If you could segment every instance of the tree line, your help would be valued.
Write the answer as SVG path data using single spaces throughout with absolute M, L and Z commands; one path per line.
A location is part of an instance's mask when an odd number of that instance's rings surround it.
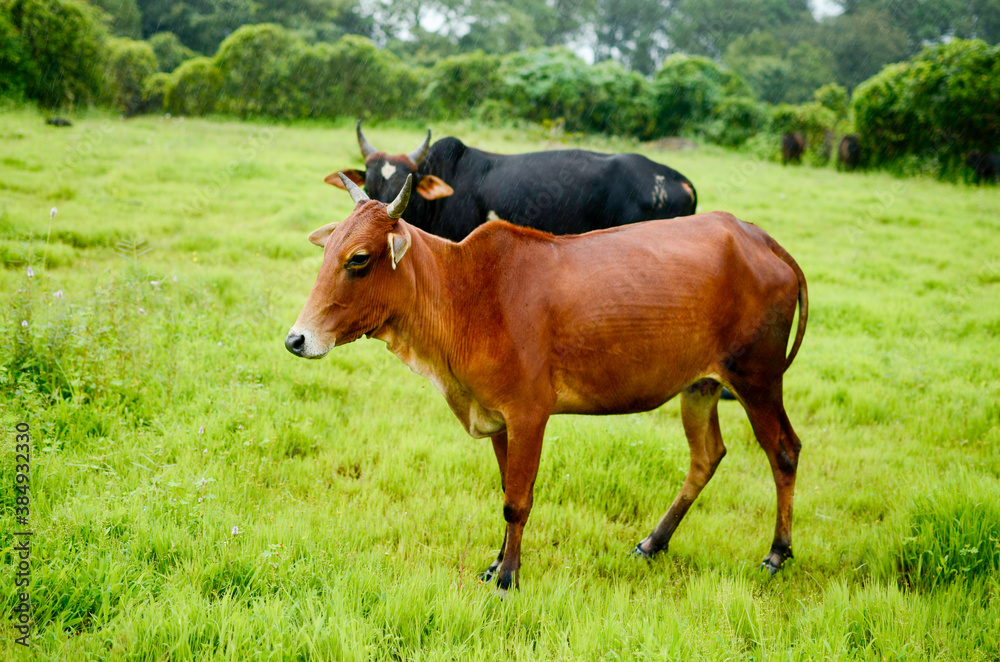
M 716 29 L 699 31 L 687 54 L 669 53 L 648 76 L 627 66 L 623 50 L 592 65 L 564 46 L 462 51 L 461 34 L 423 64 L 401 57 L 386 36 L 386 48 L 347 29 L 353 26 L 376 32 L 350 3 L 232 2 L 232 14 L 219 13 L 220 2 L 136 3 L 137 11 L 112 21 L 112 14 L 76 0 L 0 0 L 0 95 L 26 98 L 47 107 L 100 103 L 115 106 L 125 114 L 163 111 L 186 115 L 221 113 L 243 117 L 314 118 L 338 117 L 447 119 L 470 116 L 489 123 L 521 119 L 576 132 L 604 133 L 646 139 L 685 134 L 727 146 L 775 151 L 777 135 L 797 131 L 805 137 L 808 160 L 826 162 L 837 136 L 857 131 L 870 165 L 905 164 L 954 172 L 968 150 L 995 151 L 1000 133 L 1000 58 L 997 47 L 973 39 L 922 46 L 911 58 L 847 86 L 810 73 L 809 61 L 826 72 L 820 39 L 797 41 L 756 29 L 722 43 L 733 24 L 751 20 L 749 15 L 721 7 L 714 17 Z M 580 13 L 557 11 L 563 4 L 539 0 L 534 30 L 549 30 L 553 40 L 579 29 Z M 948 22 L 906 14 L 912 29 L 931 41 L 959 30 L 955 12 Z M 761 17 L 783 8 L 786 24 L 817 25 L 803 4 L 756 0 Z M 144 40 L 112 35 L 116 31 L 145 36 L 152 16 L 158 17 L 154 26 L 197 31 L 201 43 L 158 28 Z M 865 11 L 889 12 L 875 2 L 845 2 L 846 12 L 837 20 L 855 20 Z M 276 17 L 286 22 L 240 25 L 220 38 L 236 19 Z M 421 14 L 426 6 L 397 2 L 390 11 Z M 976 17 L 960 29 L 981 32 L 991 25 Z M 378 29 L 389 34 L 396 25 L 387 13 Z M 689 5 L 685 17 L 710 4 L 704 0 Z M 210 57 L 187 45 L 204 47 L 218 41 Z M 129 1 L 109 0 L 109 9 L 128 7 Z M 421 33 L 406 33 L 410 42 L 420 42 Z

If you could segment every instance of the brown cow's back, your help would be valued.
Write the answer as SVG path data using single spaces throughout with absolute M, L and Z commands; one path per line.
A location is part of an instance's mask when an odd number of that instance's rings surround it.
M 481 326 L 481 343 L 471 339 L 470 358 L 474 361 L 502 354 L 511 337 L 519 339 L 515 355 L 503 356 L 503 364 L 524 371 L 524 381 L 533 381 L 546 371 L 556 402 L 553 413 L 622 413 L 652 409 L 674 396 L 685 386 L 704 376 L 720 377 L 726 359 L 756 338 L 762 319 L 745 319 L 746 312 L 761 310 L 763 306 L 747 306 L 748 299 L 781 302 L 783 314 L 793 315 L 799 286 L 795 273 L 769 248 L 764 231 L 722 212 L 642 223 L 580 235 L 558 237 L 497 222 L 482 227 L 462 243 L 482 273 L 497 275 L 477 296 L 478 303 L 502 314 L 493 325 Z M 714 345 L 707 354 L 703 342 L 692 342 L 692 335 Z M 682 339 L 669 332 L 671 328 L 687 329 Z

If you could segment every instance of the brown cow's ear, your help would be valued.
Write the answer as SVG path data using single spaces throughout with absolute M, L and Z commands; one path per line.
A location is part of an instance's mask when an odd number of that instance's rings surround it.
M 310 242 L 320 247 L 324 247 L 330 235 L 336 228 L 339 222 L 332 222 L 313 231 L 308 238 Z
M 359 186 L 364 186 L 366 178 L 366 171 L 361 171 L 354 169 L 344 169 L 329 175 L 324 180 L 325 182 L 339 188 L 347 191 L 346 187 L 338 175 L 341 172 Z
M 401 234 L 391 233 L 388 234 L 388 245 L 392 262 L 392 267 L 394 270 L 410 246 L 411 241 L 409 233 L 405 228 L 400 227 Z
M 449 185 L 439 178 L 433 175 L 426 175 L 422 177 L 417 185 L 416 190 L 422 197 L 428 200 L 433 200 L 446 197 L 453 195 L 454 191 Z

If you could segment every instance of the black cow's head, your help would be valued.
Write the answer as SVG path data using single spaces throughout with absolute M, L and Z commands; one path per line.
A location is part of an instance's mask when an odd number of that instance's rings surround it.
M 356 184 L 364 187 L 366 193 L 372 199 L 387 203 L 393 201 L 403 188 L 408 176 L 413 175 L 415 183 L 414 191 L 426 200 L 433 200 L 449 196 L 454 193 L 453 189 L 439 177 L 429 174 L 420 175 L 418 171 L 430 148 L 430 129 L 422 145 L 408 154 L 390 155 L 377 149 L 367 141 L 361 130 L 361 120 L 357 121 L 357 136 L 360 149 L 365 160 L 366 170 L 348 169 L 340 170 L 326 177 L 325 182 L 345 190 L 346 186 L 338 175 L 342 173 Z

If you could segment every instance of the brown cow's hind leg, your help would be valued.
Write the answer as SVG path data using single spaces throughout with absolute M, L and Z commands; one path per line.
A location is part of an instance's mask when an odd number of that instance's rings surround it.
M 744 406 L 759 443 L 766 453 L 771 466 L 777 493 L 776 525 L 773 542 L 769 553 L 762 563 L 762 568 L 767 569 L 772 575 L 778 571 L 785 559 L 792 557 L 791 538 L 792 509 L 797 465 L 801 444 L 790 423 L 783 406 L 780 383 L 763 402 L 757 397 L 744 398 Z M 746 394 L 763 393 L 767 392 L 748 389 Z
M 682 392 L 681 403 L 682 421 L 689 444 L 690 458 L 689 472 L 679 494 L 652 532 L 636 546 L 633 553 L 637 556 L 648 558 L 660 551 L 667 549 L 670 540 L 676 528 L 693 502 L 710 479 L 726 453 L 719 426 L 717 406 L 721 390 L 720 383 L 711 379 L 703 379 L 688 387 Z
M 506 493 L 507 449 L 507 433 L 504 431 L 492 437 L 492 444 L 500 472 L 502 492 Z M 481 583 L 488 583 L 493 580 L 496 576 L 504 556 L 504 552 L 507 537 L 508 527 L 505 531 L 498 556 L 485 571 L 479 577 Z

